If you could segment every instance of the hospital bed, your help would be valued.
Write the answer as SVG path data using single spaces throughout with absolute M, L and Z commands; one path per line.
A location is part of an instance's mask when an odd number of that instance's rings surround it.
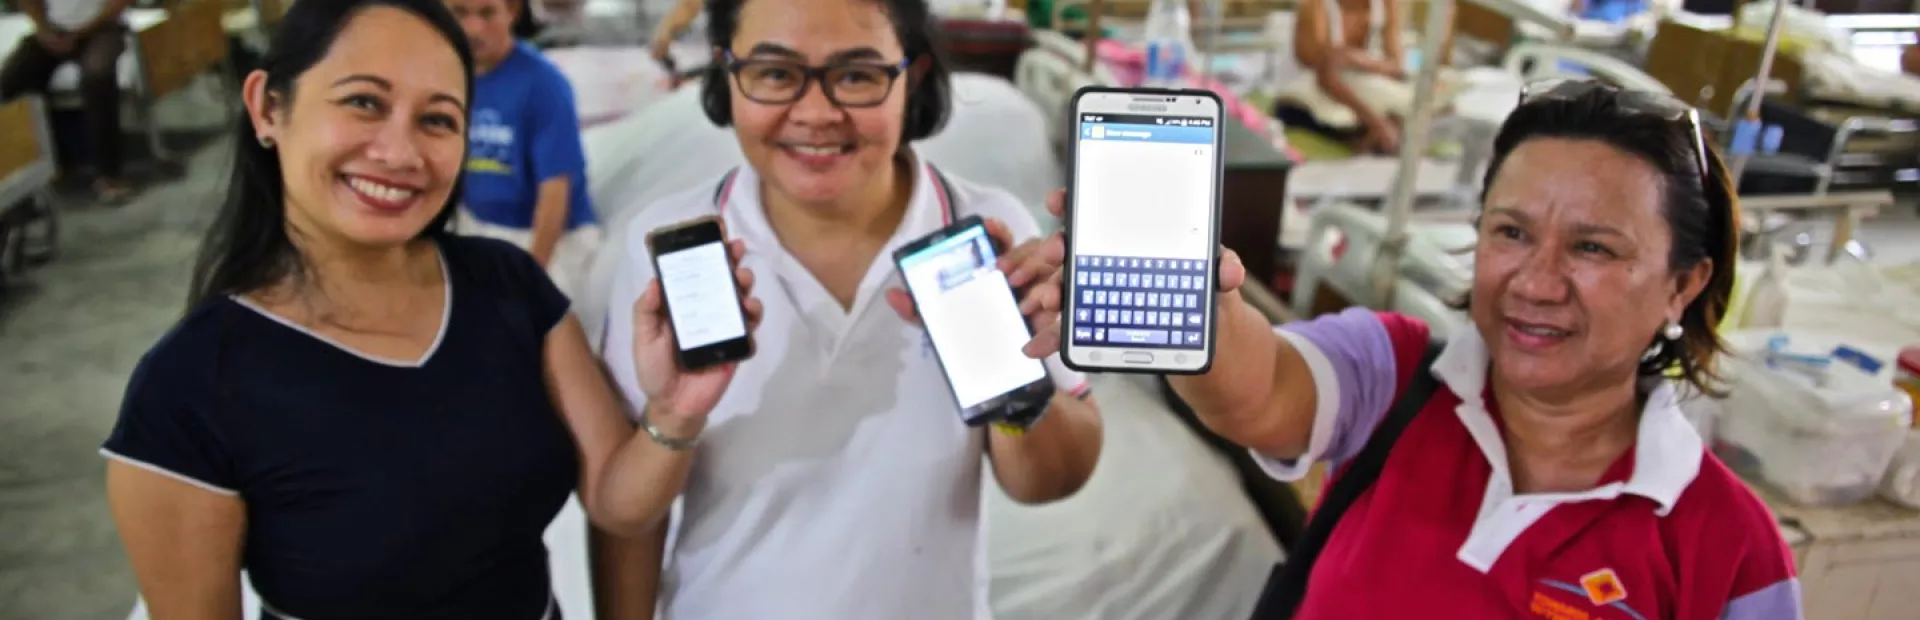
M 57 215 L 49 194 L 49 187 L 57 171 L 51 133 L 42 109 L 42 100 L 35 95 L 0 104 L 0 284 L 4 284 L 29 264 L 51 256 L 57 247 Z
M 129 28 L 127 48 L 119 62 L 118 78 L 139 118 L 151 152 L 159 161 L 170 162 L 175 159 L 162 138 L 153 116 L 154 103 L 190 86 L 196 78 L 223 65 L 228 58 L 228 46 L 223 23 L 225 8 L 223 0 L 177 0 L 168 4 L 169 9 L 129 9 L 124 17 Z M 77 65 L 69 63 L 56 72 L 50 83 L 49 106 L 58 109 L 78 105 L 80 72 Z M 34 30 L 29 18 L 23 14 L 0 15 L 0 58 L 10 55 L 14 46 Z
M 1282 553 L 1270 530 L 1241 489 L 1231 462 L 1203 443 L 1168 410 L 1149 383 L 1125 376 L 1098 376 L 1093 383 L 1103 410 L 1105 442 L 1094 478 L 1073 498 L 1041 507 L 1018 506 L 995 488 L 985 495 L 989 589 L 998 620 L 1097 618 L 1104 620 L 1165 620 L 1169 618 L 1244 618 L 1250 614 L 1262 582 Z M 597 125 L 585 132 L 591 195 L 609 232 L 583 292 L 573 304 L 597 344 L 604 319 L 607 290 L 620 256 L 629 250 L 624 229 L 646 206 L 665 195 L 716 182 L 726 170 L 743 163 L 733 134 L 708 122 L 699 110 L 697 86 L 685 86 L 652 102 L 628 117 Z M 1062 183 L 1061 168 L 1045 147 L 1047 120 L 1016 88 L 1001 79 L 976 74 L 956 74 L 953 81 L 955 108 L 946 130 L 915 147 L 920 155 L 958 177 L 998 184 L 1028 205 L 1044 223 L 1043 198 Z M 585 546 L 585 518 L 572 502 L 546 532 L 557 596 L 568 618 L 593 618 Z M 259 603 L 247 588 L 248 618 Z M 129 620 L 145 620 L 144 608 L 137 607 Z

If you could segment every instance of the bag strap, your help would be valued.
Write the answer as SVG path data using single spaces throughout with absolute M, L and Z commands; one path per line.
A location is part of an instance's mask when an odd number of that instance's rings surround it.
M 1393 446 L 1410 423 L 1427 404 L 1438 384 L 1430 369 L 1441 350 L 1441 344 L 1430 344 L 1407 388 L 1381 421 L 1357 456 L 1323 493 L 1320 505 L 1313 512 L 1299 541 L 1270 575 L 1255 609 L 1253 620 L 1276 620 L 1293 618 L 1304 598 L 1313 567 L 1341 517 L 1379 478 Z

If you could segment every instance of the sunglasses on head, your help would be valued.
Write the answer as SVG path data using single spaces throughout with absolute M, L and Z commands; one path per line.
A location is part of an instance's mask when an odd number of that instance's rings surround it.
M 1549 79 L 1528 84 L 1522 91 L 1520 104 L 1548 101 L 1571 101 L 1598 91 L 1610 94 L 1618 107 L 1632 114 L 1651 116 L 1670 122 L 1684 123 L 1693 138 L 1693 150 L 1703 183 L 1708 179 L 1709 172 L 1706 147 L 1698 113 L 1692 106 L 1667 94 L 1647 91 L 1623 89 L 1596 80 L 1586 79 Z

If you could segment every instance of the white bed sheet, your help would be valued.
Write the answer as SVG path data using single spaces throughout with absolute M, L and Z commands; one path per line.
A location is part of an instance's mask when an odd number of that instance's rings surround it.
M 23 14 L 13 13 L 0 16 L 0 60 L 10 56 L 15 48 L 35 31 L 30 18 Z M 76 92 L 79 87 L 82 74 L 76 63 L 66 63 L 56 71 L 50 82 L 50 91 L 58 93 Z M 165 20 L 166 11 L 161 9 L 129 9 L 124 17 L 130 29 L 135 32 L 143 31 Z M 139 67 L 130 45 L 128 50 L 122 53 L 118 66 L 118 80 L 122 89 L 134 89 L 137 85 Z

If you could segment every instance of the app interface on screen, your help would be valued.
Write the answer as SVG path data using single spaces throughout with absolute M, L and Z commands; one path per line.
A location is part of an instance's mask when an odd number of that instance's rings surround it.
M 679 346 L 683 351 L 743 337 L 746 331 L 724 242 L 714 242 L 659 255 L 656 261 L 672 324 Z
M 1021 350 L 1031 337 L 1005 275 L 996 268 L 996 258 L 983 227 L 975 227 L 964 233 L 938 242 L 900 262 L 901 267 L 929 335 L 963 410 L 969 408 L 1045 377 L 1046 370 L 1042 362 L 1027 357 Z
M 1076 195 L 1072 335 L 1075 344 L 1135 348 L 1204 349 L 1208 293 L 1206 281 L 1214 251 L 1210 237 L 1214 186 L 1215 132 L 1213 119 L 1175 116 L 1104 114 L 1081 114 L 1077 146 Z

